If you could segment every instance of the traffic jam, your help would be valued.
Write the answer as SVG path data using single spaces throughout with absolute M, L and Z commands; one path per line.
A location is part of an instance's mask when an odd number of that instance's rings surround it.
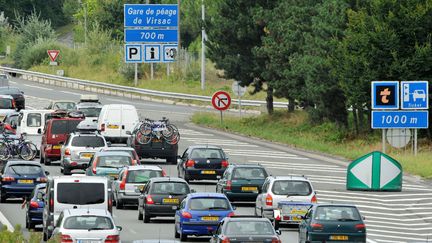
M 175 238 L 181 241 L 188 241 L 198 237 L 211 242 L 281 242 L 281 228 L 298 230 L 299 242 L 366 242 L 366 229 L 363 217 L 354 204 L 320 203 L 312 182 L 304 175 L 287 174 L 282 176 L 274 176 L 261 163 L 236 163 L 231 161 L 226 151 L 216 143 L 188 145 L 184 151 L 178 151 L 181 142 L 179 129 L 165 117 L 159 120 L 141 119 L 135 106 L 130 104 L 102 104 L 96 95 L 81 95 L 79 102 L 67 100 L 52 101 L 44 110 L 26 109 L 25 102 L 11 94 L 22 92 L 15 88 L 1 88 L 2 139 L 0 143 L 1 173 L 1 203 L 5 203 L 10 199 L 23 198 L 22 207 L 25 211 L 25 226 L 29 231 L 42 228 L 43 240 L 56 239 L 62 242 L 121 242 L 120 234 L 123 228 L 117 224 L 112 214 L 114 206 L 117 211 L 132 207 L 136 208 L 136 224 L 142 223 L 144 228 L 156 218 L 165 217 L 171 220 Z M 191 185 L 200 181 L 215 181 L 215 187 L 212 192 L 192 190 Z M 253 215 L 236 214 L 236 203 L 247 202 L 253 207 Z M 169 176 L 162 165 L 150 162 L 155 159 L 176 167 L 176 177 Z M 57 167 L 61 176 L 50 176 L 46 166 Z

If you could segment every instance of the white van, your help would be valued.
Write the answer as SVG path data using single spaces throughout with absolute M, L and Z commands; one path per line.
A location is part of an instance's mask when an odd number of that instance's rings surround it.
M 59 176 L 49 178 L 46 187 L 45 200 L 44 198 L 45 205 L 43 211 L 43 237 L 45 241 L 51 236 L 59 216 L 62 211 L 66 209 L 88 208 L 101 209 L 105 209 L 112 213 L 112 198 L 111 189 L 108 185 L 108 180 L 106 177 L 88 176 Z
M 126 143 L 128 138 L 131 135 L 127 135 L 127 131 L 132 132 L 134 128 L 139 122 L 139 118 L 138 113 L 134 105 L 116 104 L 111 104 L 109 105 L 104 105 L 100 113 L 98 121 L 98 129 L 107 141 L 114 143 Z
M 43 130 L 45 123 L 45 118 L 46 118 L 45 114 L 51 113 L 53 110 L 21 110 L 19 116 L 16 130 L 18 134 L 26 133 L 26 138 L 31 141 L 39 148 L 41 143 L 42 138 L 42 134 L 38 133 L 38 129 Z

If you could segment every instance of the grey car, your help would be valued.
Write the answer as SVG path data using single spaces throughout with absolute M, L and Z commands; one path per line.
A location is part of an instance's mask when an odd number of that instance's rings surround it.
M 86 120 L 90 120 L 96 122 L 97 122 L 99 115 L 103 106 L 101 103 L 97 102 L 80 102 L 76 105 L 76 109 L 84 113 L 85 117 Z

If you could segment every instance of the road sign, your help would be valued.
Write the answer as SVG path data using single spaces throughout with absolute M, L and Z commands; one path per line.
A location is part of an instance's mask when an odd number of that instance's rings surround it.
M 402 167 L 398 161 L 383 153 L 375 151 L 364 156 L 350 163 L 348 167 L 346 184 L 347 190 L 360 190 L 383 191 L 402 191 Z
M 247 89 L 248 88 L 240 86 L 240 82 L 236 81 L 234 81 L 232 85 L 232 90 L 235 95 L 240 96 L 240 97 L 244 95 Z
M 152 44 L 150 45 L 144 45 L 144 62 L 150 63 L 153 62 L 160 62 L 161 58 L 160 53 L 161 49 L 161 45 L 159 44 Z
M 402 148 L 404 147 L 409 143 L 411 138 L 411 134 L 410 129 L 388 129 L 386 135 L 387 140 L 389 144 L 396 148 Z
M 428 88 L 428 81 L 401 81 L 401 109 L 429 109 Z
M 125 45 L 125 62 L 128 63 L 138 63 L 142 62 L 143 58 L 142 57 L 142 45 L 126 44 Z
M 214 93 L 212 97 L 212 104 L 215 109 L 222 111 L 228 109 L 231 103 L 231 99 L 230 94 L 224 91 L 218 91 Z
M 163 27 L 178 28 L 178 4 L 124 4 L 124 27 L 147 27 L 158 28 Z
M 176 45 L 163 45 L 163 62 L 174 62 L 177 57 L 178 53 L 178 46 Z
M 423 111 L 372 111 L 371 125 L 373 129 L 377 129 L 400 128 L 428 128 L 428 111 L 427 110 Z
M 129 43 L 133 42 L 134 43 L 177 43 L 178 41 L 178 30 L 176 29 L 126 29 L 124 30 L 125 42 Z
M 373 81 L 372 84 L 371 94 L 372 98 L 371 102 L 372 104 L 372 109 L 399 109 L 399 81 Z
M 51 61 L 51 62 L 55 62 L 55 61 L 58 56 L 60 51 L 58 50 L 47 50 L 48 55 Z

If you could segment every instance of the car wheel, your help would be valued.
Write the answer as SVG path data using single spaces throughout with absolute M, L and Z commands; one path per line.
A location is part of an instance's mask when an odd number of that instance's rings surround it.
M 63 169 L 63 174 L 66 175 L 71 175 L 71 173 L 70 169 L 64 168 Z
M 7 198 L 6 194 L 2 193 L 0 193 L 0 203 L 5 203 L 7 199 Z
M 180 231 L 179 236 L 181 241 L 187 241 L 188 239 L 188 235 L 184 234 L 183 233 L 180 227 Z
M 45 161 L 42 155 L 40 155 L 40 163 L 43 164 L 45 163 Z
M 147 214 L 146 213 L 144 208 L 143 210 L 143 223 L 149 223 L 150 221 L 150 216 Z
M 44 229 L 43 234 L 43 241 L 48 241 L 48 236 L 46 232 L 45 231 Z
M 48 166 L 51 165 L 51 160 L 47 158 L 44 159 L 44 164 Z
M 27 228 L 26 226 L 26 228 L 30 230 L 31 229 L 35 229 L 35 224 L 30 221 L 30 220 L 29 218 L 27 222 L 26 223 Z
M 273 223 L 274 229 L 277 230 L 278 230 L 280 226 L 280 222 L 278 220 L 274 220 L 272 221 Z
M 143 220 L 143 216 L 142 211 L 141 213 L 139 209 L 138 212 L 138 220 Z
M 174 237 L 176 238 L 180 238 L 180 235 L 177 230 L 176 224 L 174 224 Z
M 123 209 L 124 207 L 123 202 L 119 200 L 116 200 L 115 205 L 116 203 L 116 209 Z
M 26 216 L 25 228 L 29 229 L 29 221 L 27 213 Z

